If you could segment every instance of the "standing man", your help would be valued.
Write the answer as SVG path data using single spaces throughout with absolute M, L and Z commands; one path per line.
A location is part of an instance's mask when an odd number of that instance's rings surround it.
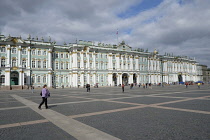
M 124 94 L 124 84 L 122 84 L 122 91 Z
M 90 92 L 90 84 L 86 84 L 87 92 Z

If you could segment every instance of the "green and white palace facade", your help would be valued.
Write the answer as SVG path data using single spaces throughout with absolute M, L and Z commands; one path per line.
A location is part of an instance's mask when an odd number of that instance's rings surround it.
M 175 56 L 167 54 L 163 55 L 158 54 L 156 50 L 153 52 L 144 51 L 143 49 L 132 50 L 130 46 L 126 45 L 124 41 L 118 45 L 106 45 L 99 43 L 96 46 L 93 42 L 87 41 L 79 41 L 76 43 L 58 45 L 54 42 L 48 41 L 33 39 L 29 36 L 26 40 L 19 37 L 15 37 L 0 35 L 0 84 L 2 89 L 28 88 L 32 85 L 35 87 L 41 87 L 46 84 L 50 87 L 65 88 L 78 87 L 78 86 L 82 87 L 86 84 L 102 86 L 114 86 L 122 84 L 127 85 L 133 83 L 153 83 L 151 84 L 165 83 L 169 84 L 174 83 L 190 81 L 197 81 L 202 79 L 202 68 L 195 60 L 187 57 Z

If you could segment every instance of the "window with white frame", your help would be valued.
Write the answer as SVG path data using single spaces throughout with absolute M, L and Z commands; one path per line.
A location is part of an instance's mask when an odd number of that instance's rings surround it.
M 43 51 L 43 55 L 46 56 L 46 51 Z
M 39 75 L 37 78 L 37 82 L 40 83 L 41 81 L 41 79 Z
M 87 64 L 86 66 L 86 62 L 84 62 L 84 68 L 86 68 Z
M 6 52 L 6 51 L 5 47 L 1 47 L 1 52 Z
M 65 55 L 61 54 L 61 58 L 65 57 L 63 56 Z
M 43 76 L 43 83 L 46 83 L 46 76 Z
M 41 50 L 38 50 L 38 55 L 41 55 Z
M 31 51 L 32 55 L 35 55 L 35 50 L 34 49 Z
M 32 60 L 32 68 L 35 68 L 35 60 Z
M 16 64 L 16 59 L 13 59 L 12 62 L 12 67 L 18 66 Z
M 66 75 L 66 83 L 68 83 L 68 77 Z
M 38 60 L 38 68 L 41 68 L 41 62 L 42 61 Z
M 24 60 L 26 59 L 22 60 L 22 67 L 26 68 L 26 60 Z
M 92 63 L 90 63 L 90 68 L 92 68 Z
M 46 61 L 43 61 L 43 68 L 46 68 Z
M 66 58 L 70 57 L 69 56 L 67 52 L 66 54 Z
M 61 62 L 61 69 L 63 69 L 63 62 Z
M 55 53 L 55 58 L 58 58 L 58 53 Z
M 0 79 L 0 83 L 3 84 L 5 83 L 5 75 L 1 75 Z
M 26 54 L 26 48 L 23 48 L 22 50 L 22 54 Z
M 80 68 L 80 62 L 78 62 L 77 65 L 78 68 Z
M 66 64 L 66 69 L 68 69 L 68 65 L 69 66 L 67 62 Z
M 5 58 L 1 59 L 1 67 L 5 67 L 5 59 L 3 59 Z
M 55 67 L 56 65 L 55 69 L 58 69 L 58 62 L 56 62 L 56 64 Z
M 16 53 L 16 48 L 14 47 L 12 47 L 12 53 Z
M 61 77 L 61 83 L 63 83 L 63 77 Z
M 104 82 L 104 78 L 102 74 L 101 77 L 101 82 Z

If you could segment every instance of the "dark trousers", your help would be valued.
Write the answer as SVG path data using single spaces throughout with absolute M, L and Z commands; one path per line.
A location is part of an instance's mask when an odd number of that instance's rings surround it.
M 42 96 L 42 101 L 39 106 L 41 109 L 41 107 L 45 102 L 45 107 L 48 108 L 47 102 L 47 98 L 43 97 Z
M 90 87 L 87 87 L 87 92 L 90 92 Z
M 124 87 L 122 87 L 122 92 L 124 92 Z

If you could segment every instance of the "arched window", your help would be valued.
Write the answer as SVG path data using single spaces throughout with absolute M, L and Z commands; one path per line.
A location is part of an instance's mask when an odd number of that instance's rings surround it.
M 16 48 L 14 46 L 12 49 L 12 53 L 16 53 Z
M 43 83 L 46 83 L 46 76 L 44 76 L 43 79 Z
M 1 75 L 0 80 L 0 84 L 6 83 L 5 82 L 5 75 Z
M 16 59 L 13 59 L 12 62 L 12 67 L 15 67 L 16 65 Z
M 3 59 L 5 58 L 1 59 L 1 67 L 5 67 L 5 59 Z

